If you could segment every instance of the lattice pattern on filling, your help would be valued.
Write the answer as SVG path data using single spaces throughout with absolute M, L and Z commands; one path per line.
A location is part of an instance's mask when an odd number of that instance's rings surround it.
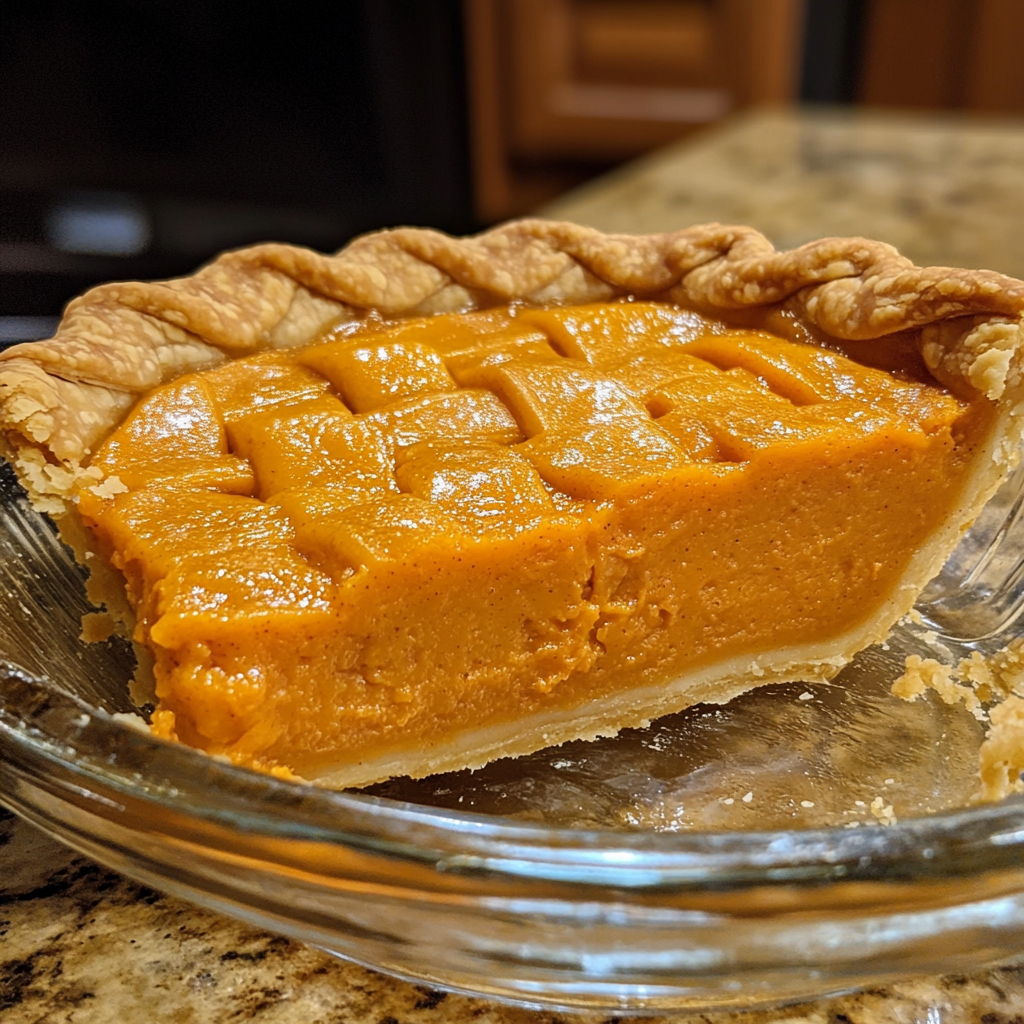
M 100 453 L 97 462 L 130 490 L 152 483 L 214 489 L 207 500 L 243 509 L 251 501 L 222 494 L 254 495 L 274 518 L 283 513 L 294 530 L 294 546 L 317 561 L 354 568 L 403 556 L 434 537 L 514 534 L 582 509 L 584 501 L 607 501 L 690 466 L 725 475 L 777 445 L 844 443 L 899 423 L 926 430 L 951 397 L 825 350 L 746 330 L 734 330 L 664 304 L 623 303 L 544 310 L 501 310 L 365 327 L 300 351 L 250 357 L 181 381 L 150 396 Z M 244 529 L 234 540 L 239 547 L 250 546 Z

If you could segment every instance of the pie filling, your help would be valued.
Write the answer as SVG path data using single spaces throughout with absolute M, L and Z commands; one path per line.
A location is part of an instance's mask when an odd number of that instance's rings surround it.
M 891 340 L 846 343 L 846 352 L 718 322 L 665 303 L 620 302 L 549 309 L 509 308 L 339 329 L 304 348 L 261 354 L 179 378 L 147 395 L 92 459 L 105 478 L 78 493 L 78 510 L 101 552 L 123 573 L 136 620 L 135 637 L 153 656 L 157 700 L 153 731 L 243 763 L 368 784 L 403 758 L 425 775 L 433 753 L 461 743 L 473 764 L 472 734 L 513 735 L 524 720 L 578 715 L 615 695 L 656 687 L 723 662 L 828 642 L 870 619 L 892 597 L 915 552 L 957 511 L 971 459 L 989 436 L 995 416 L 987 398 L 955 396 L 929 376 L 914 346 Z

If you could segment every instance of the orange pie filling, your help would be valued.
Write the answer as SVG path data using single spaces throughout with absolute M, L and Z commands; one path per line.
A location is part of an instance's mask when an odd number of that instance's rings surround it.
M 482 763 L 497 752 L 521 753 L 570 736 L 559 723 L 581 719 L 583 736 L 606 732 L 703 699 L 725 699 L 754 682 L 786 677 L 777 652 L 822 650 L 892 603 L 891 621 L 908 608 L 899 583 L 916 550 L 956 511 L 973 451 L 987 439 L 994 417 L 988 399 L 956 396 L 929 377 L 912 345 L 890 341 L 846 343 L 846 352 L 716 323 L 668 304 L 625 302 L 551 309 L 508 309 L 340 329 L 308 347 L 242 358 L 163 386 L 146 396 L 92 459 L 106 479 L 78 492 L 78 510 L 101 552 L 124 574 L 138 641 L 153 654 L 157 704 L 153 731 L 240 762 L 361 785 L 401 770 L 417 772 Z M 863 349 L 881 369 L 850 358 Z M 822 676 L 842 666 L 823 657 Z

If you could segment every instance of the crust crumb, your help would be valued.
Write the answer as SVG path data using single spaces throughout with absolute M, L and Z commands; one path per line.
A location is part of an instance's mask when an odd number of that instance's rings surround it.
M 927 690 L 932 689 L 948 706 L 961 702 L 979 721 L 986 718 L 979 695 L 972 686 L 956 682 L 954 678 L 958 671 L 933 659 L 923 659 L 916 654 L 906 658 L 904 674 L 892 684 L 891 693 L 912 703 Z
M 1005 695 L 1015 693 L 1024 696 L 1024 638 L 1017 638 L 990 658 L 987 663 L 992 675 L 993 684 Z
M 1024 792 L 1024 782 L 1019 778 L 1024 770 L 1024 638 L 1016 638 L 1001 650 L 987 657 L 976 651 L 953 667 L 915 655 L 907 656 L 904 673 L 892 684 L 891 691 L 895 696 L 912 702 L 931 688 L 947 705 L 961 703 L 980 721 L 988 720 L 989 726 L 979 752 L 980 789 L 976 798 L 979 802 L 995 802 L 1013 793 Z M 985 704 L 993 705 L 986 713 Z
M 56 465 L 48 460 L 44 452 L 36 447 L 26 446 L 17 452 L 14 462 L 19 478 L 28 491 L 31 504 L 37 511 L 59 518 L 66 512 L 66 499 L 77 482 L 98 478 L 100 472 L 93 468 L 83 468 L 76 461 L 63 465 Z
M 1010 794 L 1024 792 L 1024 785 L 1019 778 L 1024 768 L 1024 699 L 1012 694 L 991 711 L 991 725 L 979 753 L 979 766 L 981 781 L 980 800 L 987 802 L 999 801 Z
M 896 824 L 898 820 L 894 812 L 891 804 L 885 804 L 884 799 L 880 796 L 876 796 L 872 801 L 869 807 L 871 813 L 880 824 L 890 826 Z
M 92 493 L 101 498 L 112 498 L 118 494 L 126 493 L 130 490 L 117 475 L 111 475 L 89 489 Z

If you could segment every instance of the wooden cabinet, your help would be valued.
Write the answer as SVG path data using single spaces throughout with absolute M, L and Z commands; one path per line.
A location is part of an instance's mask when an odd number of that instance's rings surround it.
M 803 0 L 465 0 L 475 200 L 478 218 L 488 222 L 521 213 L 614 162 L 637 155 L 750 104 L 789 101 L 795 92 Z
M 962 109 L 983 112 L 1024 113 L 1024 59 L 1020 56 L 1024 38 L 1024 0 L 868 0 L 862 47 L 861 100 L 869 105 L 935 109 Z

